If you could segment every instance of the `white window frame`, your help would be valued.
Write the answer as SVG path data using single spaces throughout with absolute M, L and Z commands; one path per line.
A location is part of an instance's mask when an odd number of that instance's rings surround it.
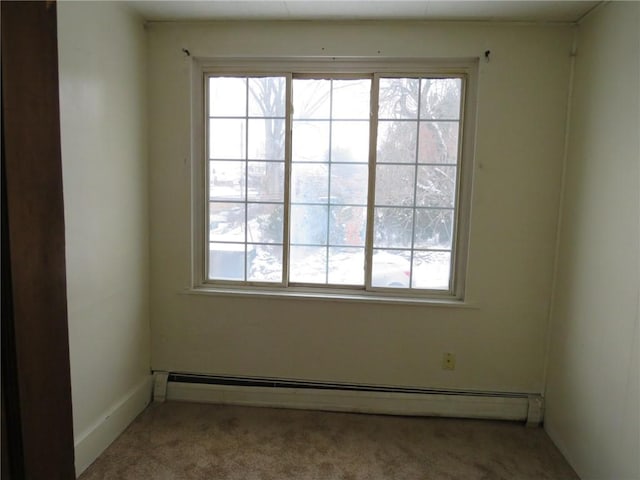
M 437 59 L 328 58 L 324 59 L 293 58 L 279 59 L 191 58 L 191 100 L 192 104 L 190 189 L 191 195 L 191 284 L 189 290 L 193 293 L 216 294 L 263 295 L 285 297 L 299 297 L 416 303 L 446 303 L 459 304 L 464 301 L 468 257 L 474 153 L 477 93 L 478 59 Z M 369 159 L 369 178 L 367 208 L 367 230 L 365 250 L 365 263 L 370 261 L 373 247 L 373 222 L 378 116 L 378 86 L 380 77 L 439 77 L 458 76 L 464 78 L 461 100 L 463 114 L 460 119 L 457 193 L 451 254 L 450 290 L 437 290 L 371 287 L 371 268 L 365 265 L 365 285 L 361 288 L 318 285 L 285 286 L 288 275 L 288 237 L 283 238 L 283 284 L 266 285 L 247 282 L 211 281 L 207 279 L 206 265 L 208 245 L 205 227 L 208 223 L 207 175 L 208 163 L 206 144 L 207 128 L 206 78 L 210 75 L 231 76 L 283 76 L 287 78 L 285 165 L 284 208 L 285 236 L 289 233 L 291 154 L 291 94 L 292 78 L 300 76 L 312 78 L 369 76 L 372 80 Z

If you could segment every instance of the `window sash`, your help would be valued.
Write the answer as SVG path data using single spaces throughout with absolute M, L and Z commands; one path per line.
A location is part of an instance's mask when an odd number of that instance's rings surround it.
M 334 72 L 326 68 L 328 63 L 322 62 L 324 73 L 313 71 L 316 67 L 311 67 L 309 72 L 303 72 L 315 62 L 308 62 L 296 73 L 269 70 L 250 72 L 243 68 L 231 70 L 226 67 L 208 69 L 202 68 L 205 106 L 208 111 L 208 77 L 247 77 L 284 76 L 286 80 L 285 143 L 284 174 L 284 203 L 282 267 L 282 281 L 277 283 L 208 280 L 209 230 L 203 231 L 204 261 L 199 264 L 207 267 L 196 279 L 197 284 L 205 286 L 228 286 L 234 288 L 252 287 L 263 288 L 275 287 L 295 291 L 301 289 L 309 291 L 378 292 L 395 296 L 444 297 L 460 296 L 461 289 L 455 286 L 464 280 L 463 275 L 465 265 L 460 265 L 459 251 L 466 248 L 466 242 L 459 241 L 462 220 L 468 218 L 463 197 L 465 186 L 461 180 L 465 162 L 463 145 L 465 137 L 463 128 L 470 109 L 467 100 L 468 78 L 468 66 L 452 68 L 389 69 L 389 65 L 372 74 L 372 69 L 353 68 L 353 73 L 346 74 Z M 447 290 L 438 289 L 398 288 L 372 287 L 372 261 L 374 250 L 374 227 L 377 131 L 379 124 L 378 116 L 379 86 L 380 78 L 461 78 L 461 89 L 457 161 L 456 165 L 455 200 L 452 241 L 450 250 L 449 283 Z M 292 157 L 292 88 L 293 78 L 315 78 L 338 79 L 371 78 L 371 93 L 368 174 L 368 189 L 365 246 L 365 272 L 363 285 L 297 283 L 289 281 L 290 252 L 291 179 Z M 209 197 L 208 165 L 209 161 L 208 148 L 209 136 L 207 127 L 206 132 L 205 162 L 207 166 L 204 189 L 207 201 Z M 415 198 L 411 208 L 416 212 Z M 208 225 L 208 206 L 205 210 Z M 469 225 L 463 225 L 462 230 L 467 230 Z
M 223 74 L 205 74 L 203 78 L 205 116 L 203 129 L 205 140 L 204 156 L 205 160 L 204 189 L 204 200 L 207 206 L 204 210 L 204 225 L 210 225 L 211 203 L 226 203 L 222 201 L 211 201 L 211 171 L 209 167 L 212 161 L 236 161 L 244 163 L 244 194 L 240 199 L 227 201 L 231 203 L 236 203 L 244 206 L 244 241 L 212 241 L 210 236 L 211 232 L 210 226 L 204 229 L 203 262 L 203 275 L 204 283 L 224 285 L 237 285 L 262 286 L 267 285 L 285 287 L 288 273 L 284 267 L 288 262 L 287 238 L 289 213 L 289 201 L 288 188 L 290 148 L 290 115 L 289 101 L 291 96 L 291 75 L 286 73 L 261 74 L 251 75 L 245 73 L 227 72 Z M 280 118 L 281 117 L 249 116 L 249 78 L 285 78 L 285 136 L 284 140 L 285 146 L 284 158 L 280 161 L 271 159 L 266 161 L 279 162 L 284 163 L 284 175 L 285 181 L 283 198 L 281 202 L 268 202 L 282 205 L 283 213 L 282 262 L 283 266 L 280 282 L 253 281 L 249 280 L 248 250 L 250 246 L 257 247 L 261 242 L 248 242 L 248 217 L 249 205 L 262 202 L 250 202 L 248 192 L 248 171 L 249 163 L 263 160 L 249 158 L 248 150 L 249 146 L 249 131 L 248 127 L 250 119 Z M 213 119 L 227 119 L 244 119 L 246 123 L 243 144 L 246 151 L 244 158 L 224 160 L 211 159 L 209 122 Z M 210 78 L 246 78 L 245 109 L 244 116 L 212 116 L 210 110 L 210 95 L 209 82 Z M 236 280 L 214 279 L 210 278 L 211 244 L 243 245 L 243 280 Z M 266 246 L 281 246 L 276 243 L 271 243 Z
M 293 74 L 292 84 L 296 80 L 323 80 L 330 81 L 329 100 L 330 111 L 328 118 L 313 119 L 295 118 L 291 121 L 327 122 L 331 131 L 335 132 L 334 122 L 351 121 L 357 122 L 368 121 L 370 130 L 371 121 L 370 108 L 371 96 L 372 74 Z M 316 283 L 292 280 L 290 275 L 288 285 L 292 287 L 305 287 L 332 288 L 354 290 L 364 290 L 366 287 L 364 282 L 366 269 L 366 254 L 365 245 L 354 247 L 362 250 L 365 258 L 364 270 L 362 277 L 363 282 L 358 284 L 336 283 L 330 281 L 330 274 L 332 265 L 331 259 L 332 249 L 341 246 L 331 244 L 330 238 L 331 230 L 331 209 L 347 206 L 345 202 L 337 204 L 331 202 L 331 174 L 333 169 L 340 165 L 350 165 L 369 166 L 370 160 L 370 131 L 368 132 L 369 142 L 367 142 L 368 156 L 363 162 L 346 162 L 334 161 L 331 151 L 334 144 L 335 136 L 329 134 L 329 160 L 321 162 L 294 162 L 294 158 L 290 159 L 291 165 L 301 166 L 314 164 L 327 166 L 327 203 L 317 203 L 318 206 L 326 208 L 327 215 L 325 236 L 326 244 L 319 246 L 325 250 L 324 271 L 325 283 Z M 370 81 L 369 112 L 367 118 L 359 119 L 353 118 L 349 119 L 337 118 L 333 117 L 333 104 L 334 87 L 333 82 L 342 80 L 366 80 Z M 302 245 L 293 243 L 291 236 L 289 236 L 289 250 L 293 247 L 302 247 Z M 291 206 L 299 205 L 305 202 L 290 202 Z M 293 127 L 291 131 L 292 142 L 295 134 Z M 368 199 L 366 205 L 362 205 L 368 210 Z M 368 167 L 367 168 L 367 183 L 368 181 Z
M 374 73 L 374 79 L 375 89 L 372 85 L 372 104 L 371 111 L 372 125 L 370 149 L 370 197 L 368 203 L 369 215 L 367 225 L 368 232 L 367 239 L 369 248 L 365 256 L 365 262 L 368 262 L 366 270 L 366 291 L 386 293 L 407 292 L 438 296 L 444 293 L 450 295 L 456 294 L 456 284 L 462 274 L 462 269 L 457 257 L 457 251 L 465 247 L 460 239 L 460 223 L 462 218 L 460 212 L 464 202 L 461 178 L 464 160 L 463 151 L 463 126 L 468 108 L 466 97 L 469 79 L 467 74 L 433 75 L 429 72 L 409 73 Z M 446 290 L 413 287 L 414 277 L 414 253 L 428 251 L 436 252 L 440 250 L 436 248 L 431 249 L 415 248 L 415 233 L 417 212 L 420 208 L 417 204 L 416 192 L 418 183 L 418 170 L 420 166 L 426 166 L 431 164 L 419 162 L 418 151 L 414 162 L 406 164 L 415 168 L 412 214 L 413 218 L 412 225 L 410 249 L 398 248 L 398 250 L 410 250 L 411 254 L 410 266 L 410 283 L 408 288 L 392 288 L 373 285 L 373 271 L 372 264 L 374 251 L 379 249 L 394 250 L 394 247 L 374 247 L 375 210 L 378 206 L 375 200 L 376 191 L 375 187 L 377 171 L 377 166 L 385 163 L 377 163 L 377 152 L 378 128 L 380 124 L 379 109 L 380 80 L 384 78 L 412 78 L 419 79 L 418 92 L 417 117 L 413 119 L 403 119 L 398 121 L 415 122 L 419 130 L 421 119 L 421 113 L 422 79 L 453 78 L 459 78 L 461 85 L 459 107 L 457 122 L 458 126 L 457 152 L 456 161 L 456 172 L 452 226 L 452 235 L 450 249 L 445 251 L 450 252 L 448 286 Z M 416 141 L 419 145 L 419 134 Z M 450 164 L 435 164 L 441 166 Z M 392 165 L 402 165 L 396 163 Z

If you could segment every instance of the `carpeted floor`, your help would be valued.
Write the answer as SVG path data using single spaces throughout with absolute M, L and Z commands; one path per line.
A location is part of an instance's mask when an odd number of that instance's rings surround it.
M 461 479 L 511 480 L 578 479 L 576 475 L 541 428 L 526 428 L 522 423 L 434 418 L 400 417 L 168 402 L 150 405 L 79 479 L 84 480 L 110 479 L 127 480 L 153 479 L 158 480 L 294 480 Z

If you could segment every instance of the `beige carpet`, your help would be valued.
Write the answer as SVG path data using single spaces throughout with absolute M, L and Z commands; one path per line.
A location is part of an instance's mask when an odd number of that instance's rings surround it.
M 395 479 L 412 480 L 422 479 L 507 480 L 578 479 L 576 475 L 541 428 L 525 428 L 522 423 L 431 418 L 416 418 L 305 411 L 167 402 L 149 406 L 80 478 L 84 480 L 108 479 L 207 480 L 256 480 Z

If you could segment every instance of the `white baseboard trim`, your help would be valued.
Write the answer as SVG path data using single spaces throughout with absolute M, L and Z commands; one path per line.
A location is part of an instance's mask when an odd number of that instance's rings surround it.
M 92 464 L 95 460 L 126 428 L 146 407 L 150 403 L 152 388 L 152 375 L 144 377 L 139 383 L 106 411 L 100 419 L 75 438 L 75 460 L 76 476 L 78 476 Z
M 168 382 L 166 396 L 167 400 L 223 404 L 332 411 L 417 416 L 433 416 L 486 419 L 517 420 L 526 420 L 529 407 L 529 398 L 522 396 L 506 396 L 502 394 L 489 394 L 411 393 L 313 389 L 297 388 L 273 388 L 176 382 Z

